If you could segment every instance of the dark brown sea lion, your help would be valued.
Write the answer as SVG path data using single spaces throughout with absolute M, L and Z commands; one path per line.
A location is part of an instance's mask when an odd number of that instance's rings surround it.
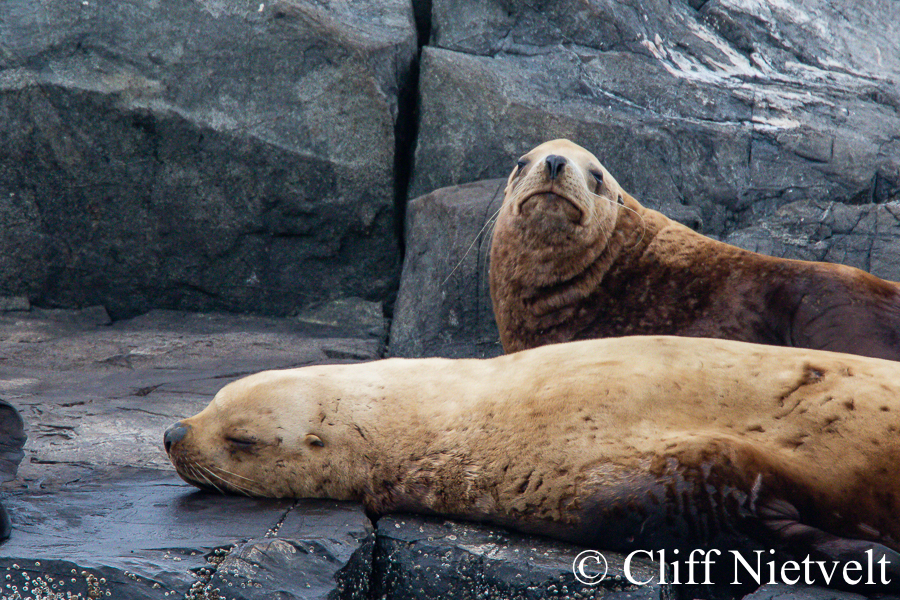
M 504 348 L 508 353 L 551 343 L 590 338 L 656 334 L 732 339 L 767 344 L 821 349 L 900 360 L 900 286 L 851 267 L 833 264 L 781 259 L 750 252 L 705 237 L 655 211 L 644 208 L 625 191 L 590 152 L 565 139 L 542 144 L 521 158 L 508 179 L 504 201 L 496 221 L 491 252 L 490 283 L 493 306 Z
M 195 486 L 256 496 L 329 498 L 362 502 L 372 514 L 409 511 L 489 522 L 597 548 L 627 550 L 684 547 L 742 548 L 750 542 L 774 545 L 826 560 L 862 560 L 867 550 L 891 564 L 887 572 L 900 581 L 900 474 L 900 363 L 812 350 L 771 347 L 724 340 L 637 336 L 553 345 L 487 360 L 401 359 L 264 372 L 227 384 L 203 411 L 176 424 L 165 433 L 165 447 L 180 476 Z

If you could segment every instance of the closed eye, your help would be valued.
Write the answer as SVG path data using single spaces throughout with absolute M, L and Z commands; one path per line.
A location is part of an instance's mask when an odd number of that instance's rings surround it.
M 230 444 L 238 449 L 244 450 L 248 450 L 253 448 L 259 443 L 255 439 L 246 437 L 226 436 L 226 439 Z
M 598 183 L 602 183 L 603 181 L 603 175 L 602 171 L 592 170 L 591 169 L 590 173 L 597 182 Z
M 515 164 L 517 164 L 517 168 L 518 172 L 521 172 L 528 164 L 528 160 L 522 159 L 521 159 Z

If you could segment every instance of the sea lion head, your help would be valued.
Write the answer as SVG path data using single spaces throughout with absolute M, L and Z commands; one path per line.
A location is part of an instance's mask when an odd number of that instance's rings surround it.
M 583 268 L 583 264 L 591 262 L 605 249 L 615 227 L 620 207 L 623 203 L 623 192 L 618 183 L 593 154 L 569 140 L 559 139 L 543 143 L 519 158 L 508 179 L 504 199 L 495 228 L 495 239 L 499 237 L 532 266 L 548 264 L 545 283 L 566 278 L 569 270 Z M 540 278 L 543 268 L 534 273 Z
M 350 479 L 354 472 L 348 465 L 349 452 L 358 451 L 345 434 L 346 428 L 331 398 L 325 379 L 305 370 L 264 371 L 228 384 L 218 392 L 208 406 L 195 416 L 179 421 L 164 433 L 164 447 L 179 475 L 187 482 L 201 488 L 254 496 L 353 499 L 354 492 Z

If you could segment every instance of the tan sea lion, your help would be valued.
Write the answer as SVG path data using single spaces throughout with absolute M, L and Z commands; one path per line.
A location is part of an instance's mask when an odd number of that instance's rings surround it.
M 630 335 L 669 335 L 722 338 L 768 344 L 830 350 L 900 361 L 900 287 L 855 268 L 834 264 L 781 259 L 751 252 L 707 238 L 653 210 L 646 209 L 630 196 L 590 152 L 567 140 L 555 140 L 540 145 L 520 159 L 510 175 L 493 234 L 490 268 L 491 297 L 503 347 L 508 352 L 571 340 Z
M 741 548 L 755 543 L 837 561 L 862 559 L 867 550 L 889 561 L 900 583 L 900 473 L 900 363 L 813 350 L 770 347 L 723 340 L 637 336 L 552 345 L 486 360 L 390 359 L 361 364 L 317 366 L 256 374 L 226 385 L 203 411 L 172 426 L 164 436 L 165 449 L 181 477 L 195 486 L 256 496 L 329 498 L 362 502 L 371 513 L 416 512 L 489 522 L 597 548 L 623 550 L 683 547 Z

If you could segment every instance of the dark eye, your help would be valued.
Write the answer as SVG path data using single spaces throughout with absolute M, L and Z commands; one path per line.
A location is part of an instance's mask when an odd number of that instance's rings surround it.
M 528 161 L 523 159 L 519 159 L 521 160 L 517 161 L 517 165 L 518 171 L 520 171 L 526 167 L 528 163 Z
M 257 440 L 251 438 L 245 437 L 227 436 L 226 439 L 230 444 L 239 449 L 243 450 L 247 450 L 252 448 L 256 446 Z
M 590 173 L 597 182 L 598 183 L 602 183 L 603 181 L 603 175 L 602 171 L 592 170 L 591 169 Z

